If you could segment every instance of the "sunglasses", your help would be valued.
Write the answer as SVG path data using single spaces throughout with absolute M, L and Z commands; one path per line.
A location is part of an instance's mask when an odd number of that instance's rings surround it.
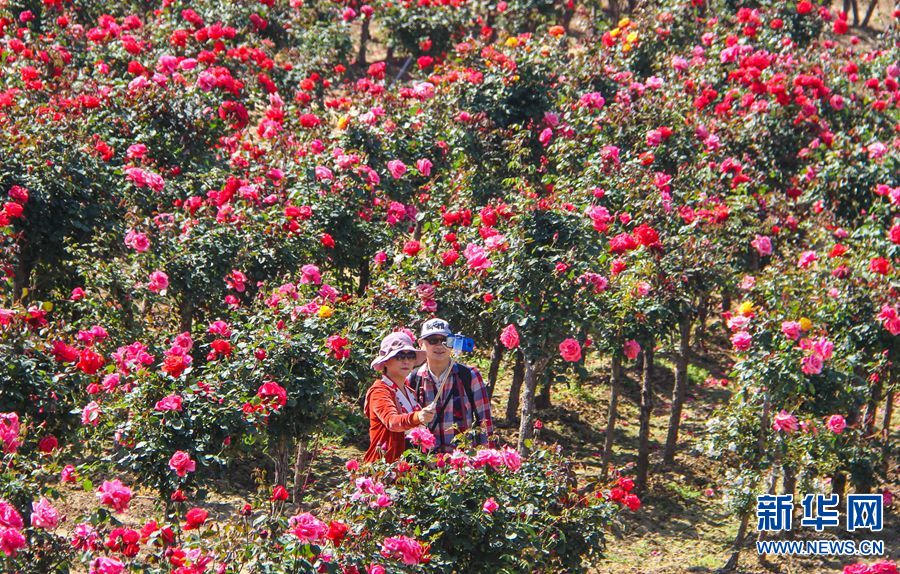
M 417 353 L 410 351 L 401 352 L 397 354 L 393 357 L 400 361 L 407 360 L 416 360 Z
M 436 345 L 446 343 L 447 338 L 443 336 L 432 336 L 425 339 L 428 344 L 432 345 Z

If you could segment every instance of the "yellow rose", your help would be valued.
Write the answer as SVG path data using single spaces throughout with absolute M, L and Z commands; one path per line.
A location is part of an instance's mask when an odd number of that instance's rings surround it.
M 738 309 L 739 313 L 744 316 L 748 316 L 754 312 L 754 310 L 752 302 L 746 301 L 741 303 Z
M 334 312 L 330 306 L 326 305 L 322 305 L 318 311 L 318 316 L 321 318 L 328 318 L 332 316 Z
M 626 17 L 621 19 L 618 23 L 618 27 L 620 28 L 624 28 L 628 26 L 631 22 L 629 18 Z
M 345 130 L 348 126 L 350 122 L 350 120 L 349 116 L 345 115 L 338 120 L 338 128 L 341 130 Z
M 518 46 L 519 42 L 518 38 L 514 37 L 509 37 L 505 42 L 505 46 L 508 47 L 513 48 L 517 46 Z
M 626 37 L 626 41 L 630 43 L 634 43 L 638 38 L 638 36 L 637 32 L 630 32 Z
M 811 320 L 805 317 L 802 317 L 799 321 L 800 326 L 801 328 L 804 332 L 810 330 L 812 326 L 812 324 Z

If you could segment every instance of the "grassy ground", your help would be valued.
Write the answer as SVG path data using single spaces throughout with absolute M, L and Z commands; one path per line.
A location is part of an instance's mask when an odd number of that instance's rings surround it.
M 715 409 L 726 402 L 731 392 L 726 387 L 705 385 L 706 376 L 723 377 L 728 356 L 715 349 L 709 349 L 700 356 L 691 357 L 689 397 L 684 411 L 679 453 L 672 468 L 662 468 L 662 452 L 667 430 L 673 375 L 671 362 L 661 353 L 655 380 L 656 407 L 651 420 L 651 475 L 647 494 L 642 498 L 643 506 L 637 514 L 626 513 L 609 538 L 606 559 L 591 571 L 597 574 L 642 574 L 713 573 L 728 560 L 739 521 L 727 513 L 717 489 L 721 470 L 701 450 L 706 421 Z M 598 375 L 582 384 L 563 385 L 554 391 L 552 408 L 538 414 L 544 425 L 542 440 L 560 444 L 580 462 L 580 472 L 587 476 L 594 475 L 599 471 L 607 417 L 609 391 L 606 365 L 595 362 L 590 370 Z M 640 387 L 638 370 L 628 370 L 618 410 L 620 422 L 616 429 L 614 463 L 618 467 L 626 467 L 636 462 Z M 737 573 L 817 574 L 841 571 L 844 564 L 856 562 L 857 558 L 815 559 L 760 557 L 752 546 L 742 551 Z M 856 537 L 885 540 L 887 557 L 900 560 L 900 522 L 895 513 L 888 513 L 884 532 Z M 493 403 L 497 411 L 504 412 L 508 389 L 508 378 L 499 380 Z M 829 539 L 847 539 L 852 536 L 840 529 L 818 537 Z M 516 431 L 504 427 L 500 433 L 514 444 Z M 802 538 L 816 538 L 814 530 L 804 529 L 797 534 Z

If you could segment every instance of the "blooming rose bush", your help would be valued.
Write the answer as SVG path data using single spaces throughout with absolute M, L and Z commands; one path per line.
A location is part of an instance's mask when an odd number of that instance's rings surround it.
M 639 508 L 638 498 L 629 492 L 634 484 L 625 478 L 609 491 L 579 485 L 570 465 L 553 447 L 539 447 L 525 460 L 512 448 L 457 451 L 448 454 L 428 455 L 425 441 L 421 450 L 408 450 L 398 462 L 362 468 L 352 464 L 341 505 L 340 517 L 357 525 L 345 543 L 346 550 L 379 549 L 392 569 L 402 569 L 402 564 L 419 564 L 422 570 L 438 572 L 450 567 L 475 569 L 498 567 L 516 571 L 531 571 L 535 568 L 565 571 L 582 571 L 586 560 L 601 554 L 604 547 L 604 529 L 622 507 Z M 398 523 L 416 542 L 401 538 L 390 542 L 385 537 L 397 532 Z

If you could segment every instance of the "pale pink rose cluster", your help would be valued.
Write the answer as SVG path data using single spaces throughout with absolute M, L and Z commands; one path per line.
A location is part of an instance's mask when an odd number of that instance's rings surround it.
M 382 544 L 381 552 L 382 556 L 402 561 L 405 565 L 413 565 L 422 563 L 427 555 L 428 547 L 412 538 L 406 536 L 386 537 Z

